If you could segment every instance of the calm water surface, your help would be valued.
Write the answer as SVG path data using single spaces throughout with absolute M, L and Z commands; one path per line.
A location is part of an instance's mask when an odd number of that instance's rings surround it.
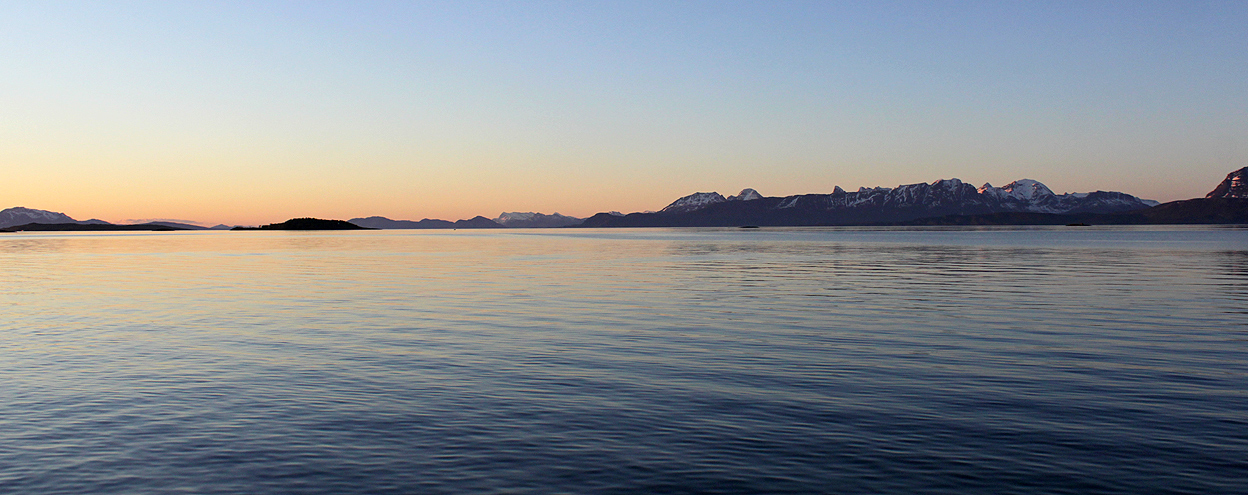
M 1248 485 L 1248 229 L 1176 228 L 626 230 L 93 233 L 0 234 L 0 493 L 1243 493 Z

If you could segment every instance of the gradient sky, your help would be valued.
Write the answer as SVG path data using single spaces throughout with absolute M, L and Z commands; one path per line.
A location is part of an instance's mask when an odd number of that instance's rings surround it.
M 234 224 L 271 223 L 297 216 L 336 218 L 379 215 L 397 219 L 492 217 L 505 210 L 588 215 L 602 211 L 657 210 L 676 198 L 699 190 L 732 194 L 749 186 L 771 197 L 958 178 L 976 185 L 1035 178 L 1060 193 L 1113 189 L 1161 201 L 1203 196 L 1230 171 L 1248 165 L 1248 2 L 596 2 L 3 2 L 0 10 L 0 207 L 24 206 L 113 221 L 160 218 Z

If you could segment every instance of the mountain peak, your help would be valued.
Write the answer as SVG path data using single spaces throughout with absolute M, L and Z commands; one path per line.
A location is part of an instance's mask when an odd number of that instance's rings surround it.
M 1205 198 L 1248 198 L 1248 167 L 1245 167 L 1232 172 L 1212 191 Z
M 1055 195 L 1049 188 L 1042 183 L 1038 181 L 1030 179 L 1020 179 L 1004 186 L 1000 189 L 1019 199 L 1026 200 L 1032 200 L 1041 197 Z
M 497 223 L 505 225 L 509 222 L 516 221 L 525 221 L 530 220 L 535 217 L 539 213 L 531 212 L 502 212 L 499 216 L 493 219 Z
M 752 200 L 761 199 L 762 197 L 757 191 L 751 188 L 745 188 L 737 195 L 728 197 L 727 200 L 732 201 L 748 201 Z
M 697 210 L 713 204 L 721 203 L 729 200 L 717 192 L 698 192 L 678 199 L 661 210 L 659 212 L 668 213 L 682 213 Z

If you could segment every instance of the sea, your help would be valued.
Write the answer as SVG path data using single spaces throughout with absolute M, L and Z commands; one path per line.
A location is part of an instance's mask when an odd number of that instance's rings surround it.
M 652 229 L 542 229 L 313 232 L 0 233 L 0 494 L 32 494 L 584 494 L 890 493 L 921 494 L 1248 494 L 1248 228 L 1238 227 L 1091 227 Z

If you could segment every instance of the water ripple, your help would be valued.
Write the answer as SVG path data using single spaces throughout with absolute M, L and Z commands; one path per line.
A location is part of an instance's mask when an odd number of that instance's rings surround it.
M 0 491 L 15 493 L 638 493 L 1238 493 L 1248 480 L 1248 231 L 1243 229 L 1126 227 L 1088 229 L 731 229 L 573 230 L 476 232 L 12 234 L 0 238 L 0 309 Z

